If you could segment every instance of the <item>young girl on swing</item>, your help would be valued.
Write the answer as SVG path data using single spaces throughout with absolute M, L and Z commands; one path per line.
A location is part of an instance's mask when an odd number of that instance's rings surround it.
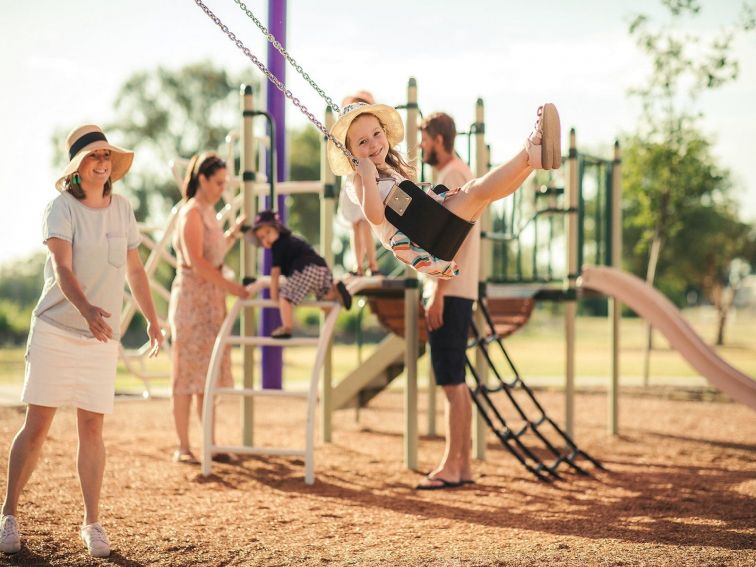
M 413 242 L 386 219 L 385 204 L 390 191 L 401 181 L 414 178 L 415 172 L 394 147 L 404 138 L 404 129 L 401 118 L 393 107 L 380 104 L 355 103 L 345 107 L 340 117 L 331 130 L 333 137 L 343 144 L 360 162 L 354 167 L 348 157 L 329 139 L 326 153 L 331 168 L 335 175 L 347 175 L 354 172 L 354 188 L 356 197 L 366 217 L 383 246 L 392 252 L 397 259 L 419 271 L 441 279 L 449 279 L 458 274 L 456 262 L 436 257 Z M 452 188 L 437 194 L 431 191 L 427 194 L 457 216 L 472 223 L 477 220 L 488 205 L 513 193 L 534 169 L 558 169 L 561 163 L 559 115 L 554 104 L 546 103 L 538 109 L 535 127 L 526 140 L 523 149 L 505 164 L 497 166 L 483 176 L 472 180 L 460 188 Z M 421 224 L 429 219 L 418 218 L 411 221 Z

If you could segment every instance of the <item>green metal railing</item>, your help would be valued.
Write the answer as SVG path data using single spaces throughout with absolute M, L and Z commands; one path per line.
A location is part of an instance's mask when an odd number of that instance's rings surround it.
M 561 179 L 568 158 L 563 158 L 563 169 L 549 173 L 547 179 L 542 179 L 543 174 L 538 174 L 505 201 L 500 214 L 493 217 L 493 230 L 484 232 L 481 236 L 493 242 L 493 271 L 489 281 L 497 283 L 522 284 L 562 284 L 566 277 L 566 215 L 576 213 L 578 222 L 577 239 L 578 267 L 587 262 L 598 265 L 612 265 L 611 221 L 613 161 L 578 153 L 578 210 L 569 208 L 566 203 L 566 193 Z

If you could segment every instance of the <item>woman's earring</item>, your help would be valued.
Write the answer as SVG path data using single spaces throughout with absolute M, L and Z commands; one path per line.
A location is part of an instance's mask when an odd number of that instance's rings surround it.
M 76 173 L 74 173 L 72 180 L 73 184 L 77 184 L 76 185 L 80 184 L 81 180 L 79 175 L 77 171 Z

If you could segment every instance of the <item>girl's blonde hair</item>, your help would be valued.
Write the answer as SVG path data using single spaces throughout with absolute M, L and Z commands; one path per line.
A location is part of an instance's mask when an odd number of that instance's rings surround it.
M 416 176 L 416 169 L 403 158 L 400 152 L 393 148 L 389 148 L 386 158 L 386 163 L 393 169 L 403 177 L 412 180 L 414 180 Z
M 396 149 L 390 146 L 386 158 L 386 164 L 403 177 L 414 180 L 416 175 L 416 171 L 414 167 L 409 164 Z M 384 133 L 386 133 L 386 128 L 382 121 L 374 114 L 366 112 L 359 117 L 368 115 L 375 117 Z M 345 136 L 346 147 L 351 151 L 348 135 L 349 128 Z

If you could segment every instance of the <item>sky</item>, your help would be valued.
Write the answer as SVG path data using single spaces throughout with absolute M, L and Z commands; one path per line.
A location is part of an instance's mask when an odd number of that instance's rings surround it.
M 649 13 L 657 22 L 665 19 L 658 0 L 545 0 L 537 4 L 511 0 L 472 0 L 443 3 L 433 0 L 383 0 L 377 4 L 327 0 L 288 0 L 286 48 L 334 101 L 362 88 L 372 91 L 380 103 L 404 104 L 408 78 L 416 77 L 420 106 L 424 113 L 442 109 L 453 116 L 462 130 L 473 122 L 476 98 L 482 98 L 486 106 L 486 135 L 495 163 L 517 151 L 533 125 L 535 109 L 542 101 L 555 101 L 560 111 L 563 129 L 576 128 L 579 149 L 608 157 L 615 138 L 636 128 L 640 109 L 627 90 L 643 83 L 650 65 L 626 31 L 631 13 Z M 55 195 L 51 135 L 85 122 L 106 123 L 113 117 L 113 101 L 120 86 L 132 73 L 162 66 L 173 68 L 207 59 L 236 73 L 253 65 L 191 0 L 129 0 L 125 2 L 39 0 L 35 2 L 0 0 L 0 67 L 3 71 L 0 92 L 0 192 L 5 206 L 0 207 L 0 264 L 21 259 L 41 249 L 41 219 L 45 206 Z M 756 223 L 756 176 L 753 168 L 756 133 L 756 33 L 738 40 L 735 51 L 740 60 L 739 81 L 702 96 L 697 106 L 706 116 L 700 126 L 712 138 L 714 155 L 731 171 L 744 220 Z M 206 0 L 206 4 L 265 62 L 267 51 L 264 38 L 232 0 Z M 741 0 L 701 0 L 704 15 L 695 20 L 695 30 L 708 38 L 737 16 Z M 317 114 L 326 106 L 313 90 L 289 69 L 286 80 L 296 96 Z M 247 6 L 267 25 L 268 0 L 247 0 Z M 293 105 L 287 104 L 287 126 L 300 128 L 306 121 Z

